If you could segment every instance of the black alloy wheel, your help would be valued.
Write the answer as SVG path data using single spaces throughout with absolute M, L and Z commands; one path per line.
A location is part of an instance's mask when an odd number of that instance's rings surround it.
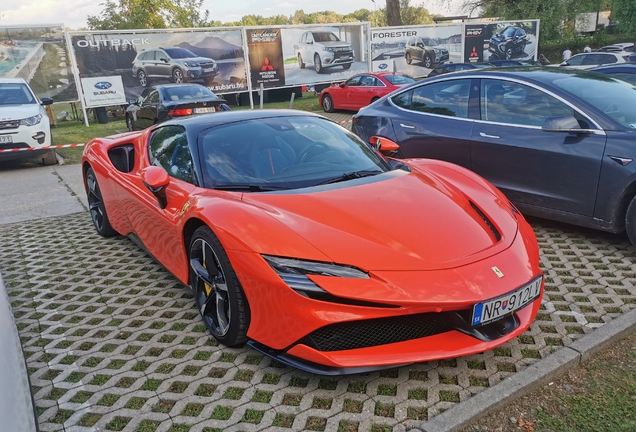
M 99 235 L 106 237 L 114 235 L 118 233 L 111 227 L 109 219 L 106 212 L 100 189 L 94 172 L 92 168 L 87 168 L 85 175 L 85 185 L 89 207 L 89 211 L 95 228 Z

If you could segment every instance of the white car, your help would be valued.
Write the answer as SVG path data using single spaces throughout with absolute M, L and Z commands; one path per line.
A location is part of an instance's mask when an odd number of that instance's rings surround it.
M 44 106 L 54 103 L 51 98 L 44 98 L 40 101 L 23 78 L 0 78 L 0 149 L 4 150 L 11 149 L 39 149 L 43 147 L 47 149 L 5 152 L 0 152 L 0 161 L 20 159 L 41 159 L 45 165 L 56 164 L 57 160 L 54 150 L 48 149 L 52 144 L 51 128 L 49 119 Z
M 344 70 L 348 70 L 353 63 L 355 54 L 353 48 L 348 42 L 340 40 L 337 35 L 329 31 L 312 30 L 303 33 L 298 43 L 294 47 L 300 68 L 304 69 L 306 63 L 312 63 L 317 73 L 323 73 L 326 68 L 330 68 L 336 66 L 342 66 Z
M 563 62 L 558 66 L 571 69 L 590 69 L 598 66 L 622 63 L 625 63 L 629 61 L 627 55 L 623 55 L 612 52 L 594 52 L 590 53 L 584 53 L 576 54 L 566 61 Z

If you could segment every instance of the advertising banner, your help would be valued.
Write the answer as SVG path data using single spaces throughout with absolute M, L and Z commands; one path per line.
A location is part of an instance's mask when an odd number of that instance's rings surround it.
M 69 32 L 69 39 L 72 46 L 78 73 L 80 78 L 101 78 L 119 75 L 122 81 L 126 100 L 136 99 L 148 85 L 158 84 L 191 82 L 204 85 L 216 93 L 232 93 L 247 90 L 246 66 L 242 32 L 240 28 L 226 29 L 205 29 L 173 30 L 169 31 L 151 30 L 91 32 Z
M 262 83 L 265 88 L 270 88 L 344 81 L 356 73 L 369 71 L 367 48 L 367 39 L 369 32 L 369 23 L 349 23 L 341 24 L 264 27 L 246 28 L 252 86 L 256 88 Z
M 377 28 L 371 29 L 371 48 L 372 68 L 373 72 L 388 71 L 394 71 L 403 73 L 417 78 L 427 76 L 433 68 L 443 63 L 462 61 L 462 24 L 450 25 L 413 26 Z
M 0 26 L 0 77 L 12 77 L 23 78 L 39 98 L 50 97 L 56 102 L 78 101 L 78 94 L 74 79 L 70 69 L 70 63 L 67 56 L 67 50 L 63 24 L 53 24 L 51 25 L 34 25 Z
M 127 103 L 124 87 L 121 76 L 108 76 L 110 77 L 88 78 L 81 78 L 81 83 L 87 108 L 125 104 Z
M 508 21 L 465 25 L 465 31 L 464 62 L 475 62 L 501 60 L 537 60 L 537 47 L 539 27 L 539 20 L 528 20 L 526 21 Z

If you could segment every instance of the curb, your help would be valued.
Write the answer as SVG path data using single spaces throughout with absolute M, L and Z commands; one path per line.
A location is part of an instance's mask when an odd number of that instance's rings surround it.
M 589 359 L 592 355 L 626 336 L 632 332 L 636 331 L 636 309 L 633 309 L 563 348 L 495 385 L 471 397 L 465 401 L 411 430 L 413 432 L 454 432 L 460 430 L 476 420 L 505 405 L 512 399 L 516 399 L 557 378 L 572 368 Z

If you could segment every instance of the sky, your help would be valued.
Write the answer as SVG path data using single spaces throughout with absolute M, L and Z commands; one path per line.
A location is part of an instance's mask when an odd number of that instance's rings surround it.
M 349 0 L 320 0 L 313 2 L 301 0 L 205 0 L 202 9 L 210 9 L 210 19 L 225 22 L 239 21 L 243 16 L 252 14 L 267 17 L 281 14 L 288 16 L 299 10 L 309 13 L 323 11 L 333 11 L 340 14 L 347 14 L 363 8 L 371 10 L 378 9 L 385 7 L 385 0 Z M 103 0 L 23 0 L 19 1 L 3 0 L 0 4 L 0 26 L 12 26 L 24 24 L 62 24 L 75 30 L 86 27 L 86 17 L 90 15 L 99 15 L 103 9 Z M 418 6 L 424 6 L 429 12 L 449 16 L 460 15 L 460 7 L 463 0 L 429 0 L 425 1 L 411 0 L 411 5 Z

